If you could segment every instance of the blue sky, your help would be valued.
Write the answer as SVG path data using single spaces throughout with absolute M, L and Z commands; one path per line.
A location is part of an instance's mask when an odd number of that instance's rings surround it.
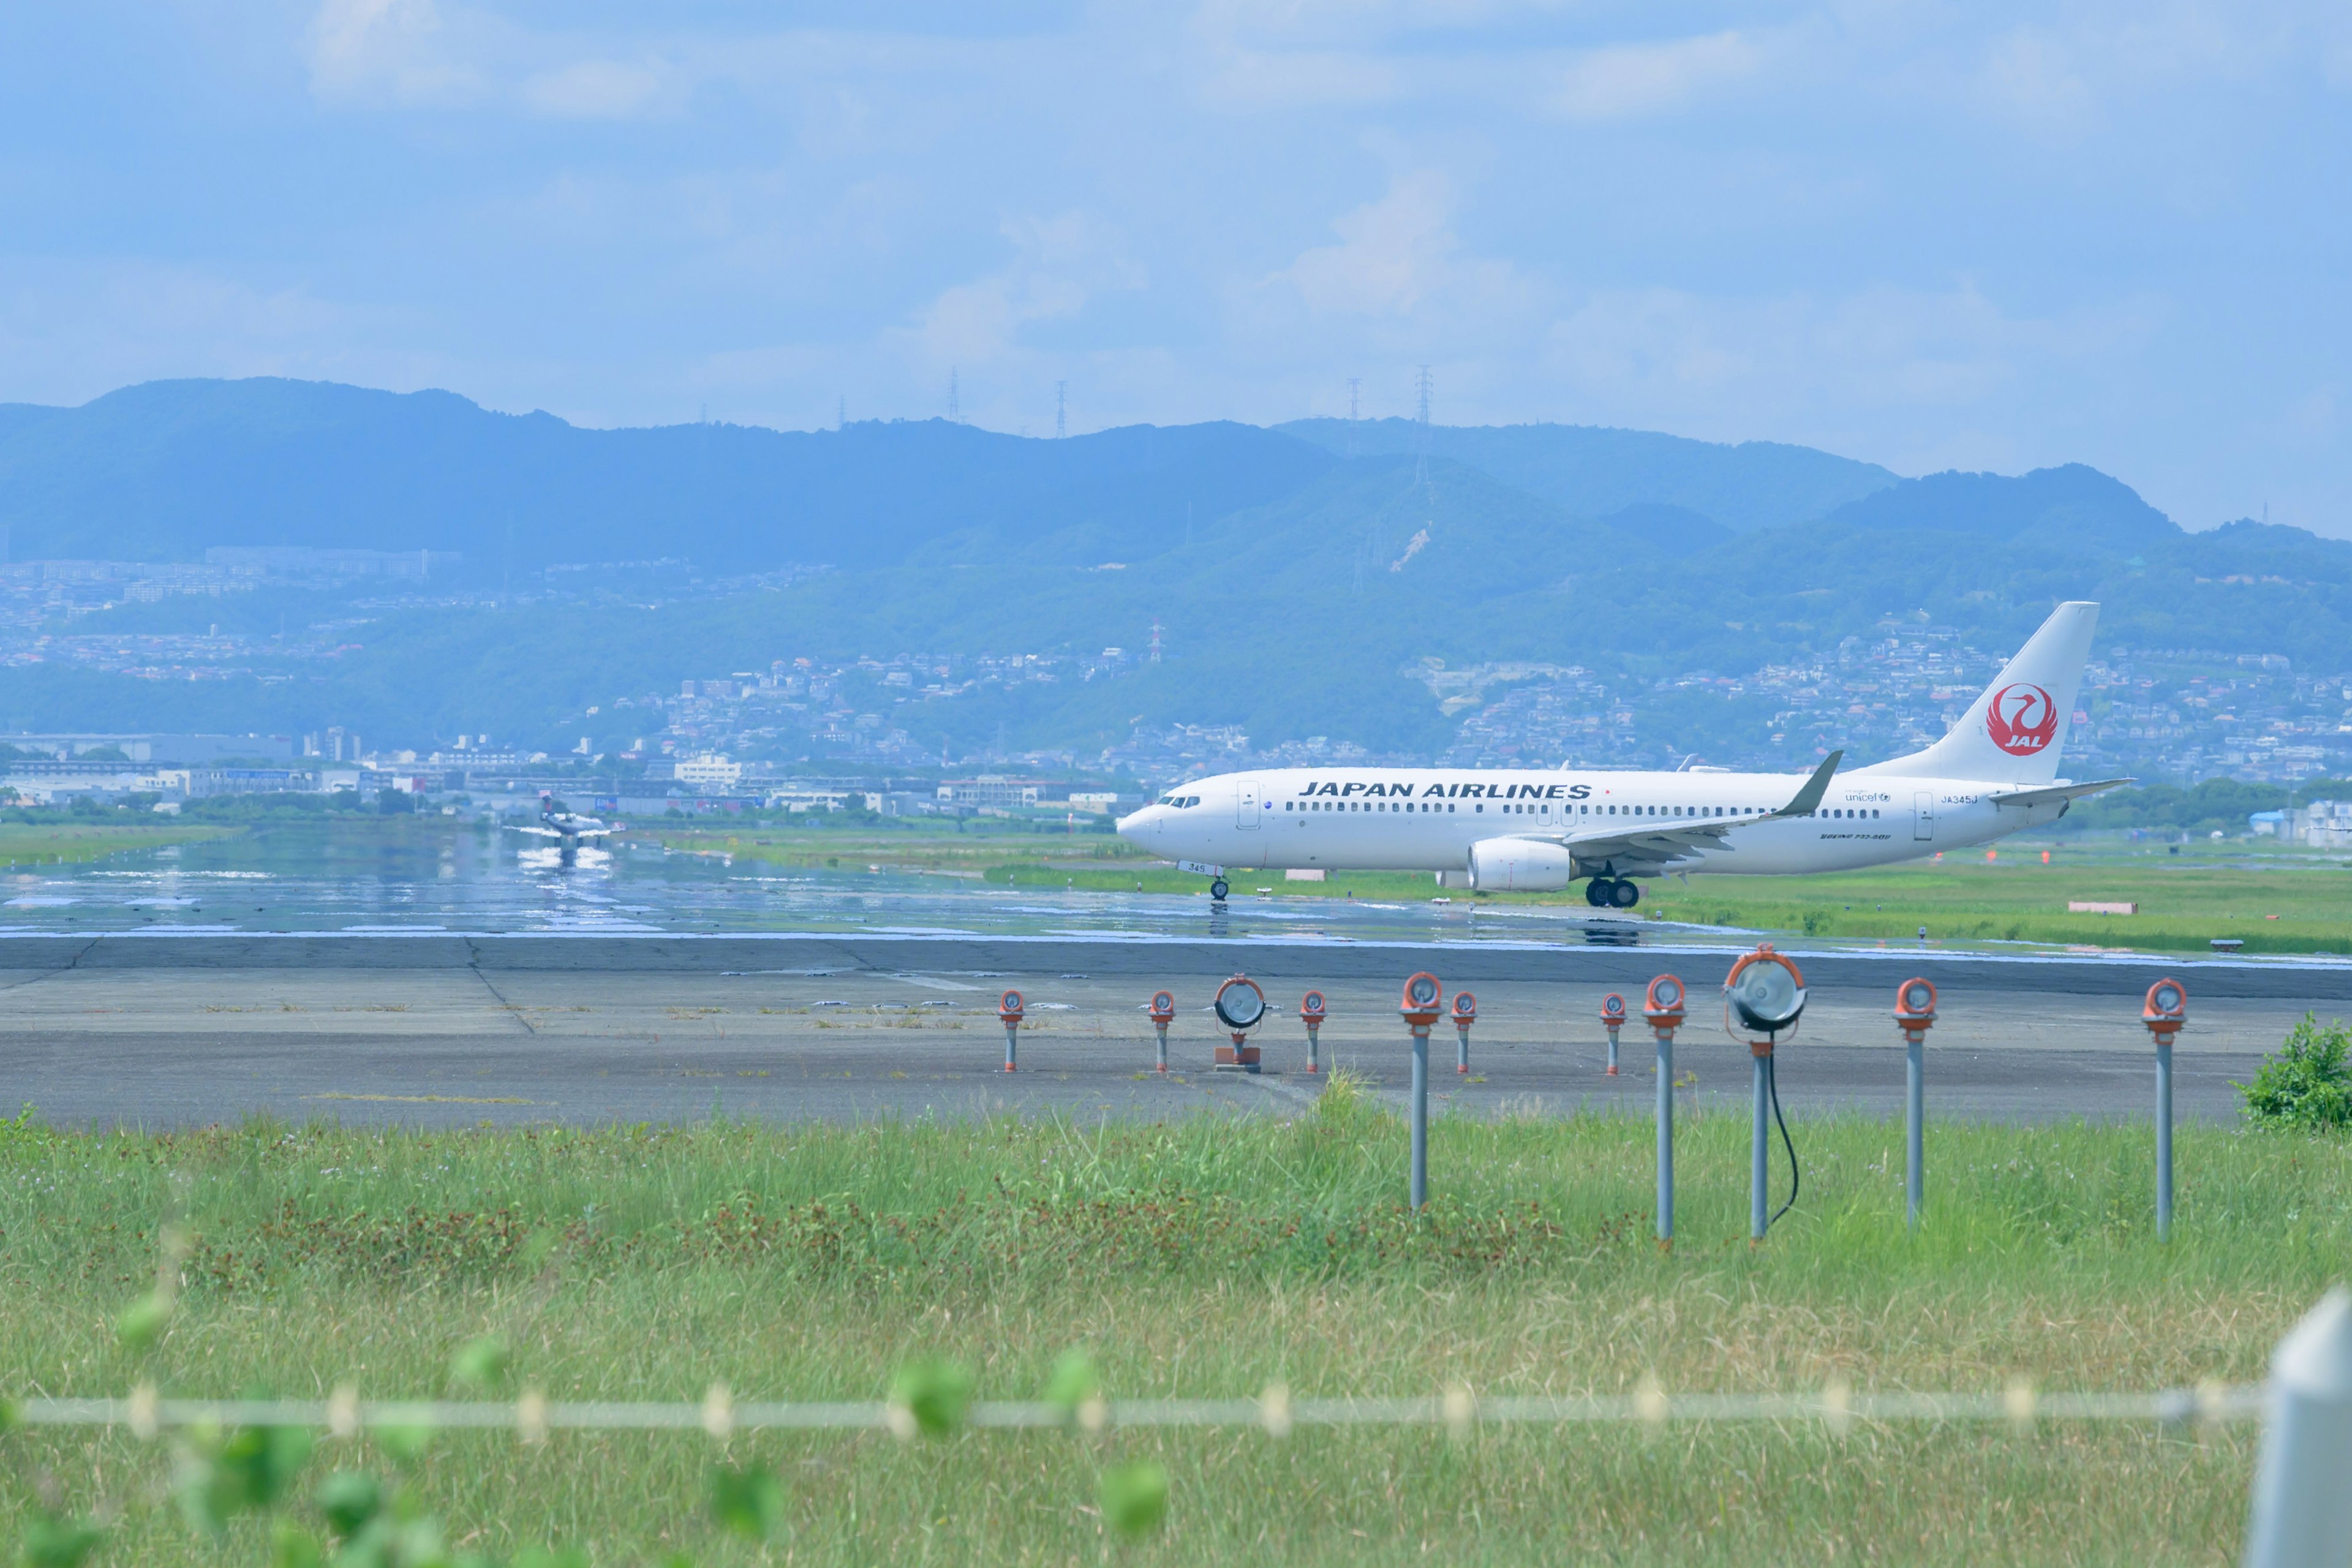
M 1119 5 L 410 0 L 82 0 L 0 10 L 0 400 L 71 402 L 155 376 L 274 374 L 459 391 L 488 405 L 609 426 L 709 418 L 790 426 L 944 413 L 952 371 L 967 419 L 1045 435 L 1065 380 L 1072 426 L 1346 413 L 1353 376 L 1367 416 L 1410 412 L 1414 366 L 1431 364 L 1441 422 L 1571 421 L 1811 444 L 1912 472 L 2090 461 L 2193 527 L 2259 513 L 2351 537 L 2352 6 L 2242 4 L 1669 5 L 1298 0 Z

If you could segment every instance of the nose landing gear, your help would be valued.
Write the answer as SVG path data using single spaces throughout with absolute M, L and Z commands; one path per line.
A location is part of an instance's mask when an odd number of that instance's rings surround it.
M 1595 876 L 1587 882 L 1586 896 L 1589 905 L 1595 908 L 1633 909 L 1639 905 L 1641 894 L 1638 886 L 1630 880 L 1604 876 Z
M 1213 903 L 1222 903 L 1227 901 L 1230 890 L 1227 882 L 1221 877 L 1211 881 L 1209 891 Z

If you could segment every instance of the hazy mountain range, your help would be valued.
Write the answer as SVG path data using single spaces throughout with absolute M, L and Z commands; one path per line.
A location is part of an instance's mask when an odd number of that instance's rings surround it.
M 1314 732 L 1386 748 L 1437 749 L 1451 729 L 1412 662 L 1533 659 L 1643 672 L 1738 671 L 1872 633 L 1885 618 L 1953 626 L 1985 649 L 2011 647 L 2061 597 L 2103 599 L 2101 640 L 2288 655 L 2299 668 L 2352 668 L 2352 544 L 2248 521 L 2190 535 L 2116 479 L 2076 465 L 2015 477 L 1951 473 L 1912 479 L 1810 448 L 1554 425 L 1461 429 L 1397 420 L 1129 428 L 1060 440 L 1024 439 L 940 421 L 866 423 L 807 434 L 709 425 L 610 432 L 485 411 L 457 395 L 260 380 L 147 384 L 70 410 L 0 405 L 0 510 L 13 557 L 197 561 L 211 544 L 282 544 L 463 552 L 457 586 L 504 591 L 506 604 L 371 612 L 349 650 L 295 681 L 156 681 L 38 663 L 0 669 L 0 727 L 302 729 L 340 722 L 404 744 L 476 729 L 551 737 L 587 704 L 797 655 L 992 654 L 1142 646 L 1159 619 L 1168 662 L 1108 681 L 938 717 L 947 741 L 1100 746 L 1135 722 L 1241 723 L 1263 744 Z M 712 578 L 822 563 L 834 571 L 779 590 L 525 603 L 549 564 L 687 558 Z M 255 629 L 355 614 L 318 595 L 268 592 L 125 605 L 73 622 L 75 633 Z

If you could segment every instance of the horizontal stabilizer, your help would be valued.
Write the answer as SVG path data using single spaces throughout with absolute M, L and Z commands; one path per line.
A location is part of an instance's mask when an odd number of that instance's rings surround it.
M 2062 784 L 1990 794 L 1984 797 L 1998 807 L 2029 806 L 2084 797 L 2137 782 L 2134 778 L 2124 777 L 2086 783 Z

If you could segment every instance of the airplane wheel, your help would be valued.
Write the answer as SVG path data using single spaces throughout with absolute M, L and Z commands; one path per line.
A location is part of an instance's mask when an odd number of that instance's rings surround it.
M 1629 880 L 1620 879 L 1614 882 L 1611 889 L 1611 901 L 1613 907 L 1620 909 L 1633 909 L 1639 905 L 1641 895 L 1640 890 L 1636 884 Z
M 1229 894 L 1229 885 L 1222 879 L 1213 879 L 1210 888 L 1210 891 L 1213 901 L 1219 902 L 1226 901 Z
M 1609 879 L 1595 877 L 1589 880 L 1585 892 L 1588 905 L 1596 909 L 1607 907 L 1609 902 L 1609 890 L 1612 884 Z

